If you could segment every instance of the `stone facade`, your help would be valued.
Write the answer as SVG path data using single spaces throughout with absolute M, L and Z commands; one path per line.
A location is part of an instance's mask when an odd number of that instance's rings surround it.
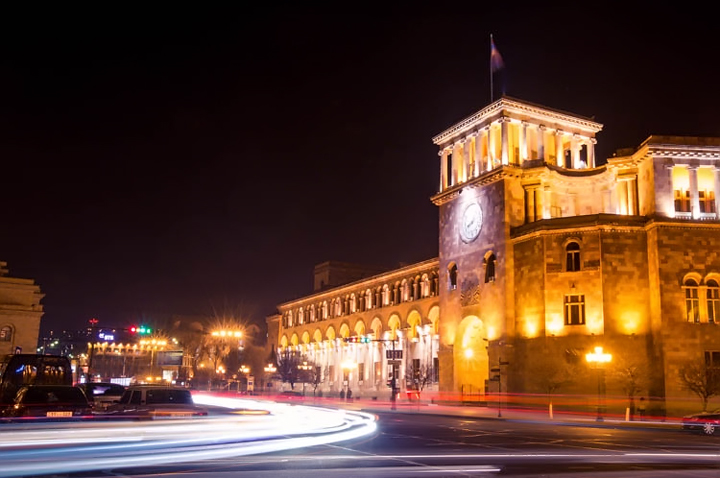
M 490 399 L 499 392 L 524 394 L 571 393 L 582 406 L 591 406 L 601 391 L 609 410 L 621 412 L 639 396 L 651 398 L 650 412 L 675 414 L 697 409 L 699 401 L 678 379 L 681 368 L 692 361 L 720 368 L 720 203 L 720 138 L 651 136 L 636 149 L 619 151 L 602 165 L 595 164 L 595 135 L 603 126 L 589 119 L 504 97 L 433 138 L 440 151 L 440 189 L 431 199 L 439 207 L 439 254 L 437 260 L 378 275 L 366 283 L 325 291 L 328 298 L 389 284 L 392 291 L 396 278 L 423 268 L 437 280 L 429 296 L 419 295 L 418 323 L 430 325 L 438 340 L 431 357 L 439 378 L 438 393 Z M 333 330 L 347 321 L 346 333 L 382 337 L 383 332 L 412 334 L 411 309 L 402 300 L 392 305 L 400 310 L 400 320 L 390 323 L 384 310 L 355 312 L 342 308 Z M 327 333 L 329 322 L 316 333 L 286 318 L 320 297 L 314 295 L 280 306 L 279 347 L 320 344 L 339 336 Z M 605 366 L 588 362 L 585 357 L 599 346 L 614 357 Z M 381 329 L 356 327 L 357 321 L 370 322 L 376 314 L 383 318 Z
M 44 296 L 33 280 L 8 277 L 7 262 L 0 262 L 0 355 L 14 353 L 18 348 L 25 353 L 35 353 L 38 342 L 40 323 L 43 313 L 43 305 L 39 303 Z

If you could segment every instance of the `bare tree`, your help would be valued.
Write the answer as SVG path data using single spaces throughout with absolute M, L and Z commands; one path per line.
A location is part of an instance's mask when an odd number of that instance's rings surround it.
M 294 385 L 299 382 L 300 378 L 301 370 L 298 366 L 302 364 L 302 358 L 299 354 L 286 348 L 282 353 L 277 356 L 277 371 L 276 373 L 283 383 L 289 383 L 293 391 L 294 389 Z
M 547 347 L 544 352 L 533 359 L 527 369 L 528 376 L 530 377 L 530 382 L 537 388 L 541 390 L 547 395 L 549 415 L 552 419 L 553 413 L 553 395 L 562 388 L 573 383 L 578 371 L 578 363 L 577 358 L 572 354 L 568 354 L 567 350 L 553 346 Z
M 631 416 L 634 416 L 635 410 L 635 397 L 643 390 L 647 388 L 649 371 L 646 362 L 634 357 L 626 355 L 618 355 L 612 368 L 611 368 L 614 381 L 622 386 L 624 392 L 627 397 Z
M 720 394 L 720 370 L 709 365 L 703 357 L 698 359 L 685 362 L 681 367 L 679 373 L 679 380 L 684 387 L 694 393 L 701 399 L 703 412 L 707 411 L 707 407 L 709 399 Z

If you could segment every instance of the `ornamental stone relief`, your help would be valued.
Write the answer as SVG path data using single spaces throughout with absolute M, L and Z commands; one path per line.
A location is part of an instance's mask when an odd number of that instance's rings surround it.
M 460 302 L 463 307 L 480 303 L 480 287 L 478 277 L 473 275 L 462 281 L 460 291 Z

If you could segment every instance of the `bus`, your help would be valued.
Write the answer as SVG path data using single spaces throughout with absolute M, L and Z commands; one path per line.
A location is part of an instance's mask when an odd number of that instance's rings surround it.
M 12 405 L 17 390 L 24 385 L 73 385 L 73 375 L 70 360 L 66 356 L 35 354 L 20 354 L 5 354 L 0 363 L 0 409 Z

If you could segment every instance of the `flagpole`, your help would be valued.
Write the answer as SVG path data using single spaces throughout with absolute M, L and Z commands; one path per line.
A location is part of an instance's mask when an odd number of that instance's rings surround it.
M 490 103 L 494 102 L 493 101 L 493 70 L 492 61 L 493 63 L 492 54 L 492 49 L 489 62 L 490 82 Z M 490 34 L 490 42 L 492 46 L 493 41 L 492 34 Z

